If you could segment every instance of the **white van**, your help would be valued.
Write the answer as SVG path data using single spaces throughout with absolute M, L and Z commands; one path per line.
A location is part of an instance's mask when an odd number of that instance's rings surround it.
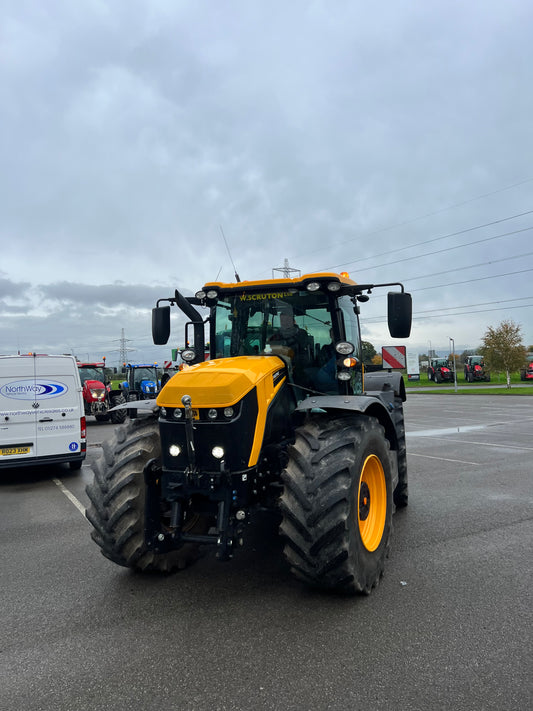
M 80 378 L 75 358 L 71 356 L 45 355 L 20 355 L 16 356 L 0 356 L 0 468 L 68 462 L 71 469 L 79 469 L 86 455 L 86 425 Z

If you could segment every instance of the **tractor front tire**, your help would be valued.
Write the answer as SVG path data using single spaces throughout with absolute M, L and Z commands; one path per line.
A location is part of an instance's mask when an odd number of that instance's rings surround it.
M 121 410 L 117 410 L 109 413 L 110 419 L 113 424 L 122 424 L 126 420 L 127 414 L 126 408 Z M 126 400 L 122 394 L 110 398 L 112 399 L 110 403 L 112 408 L 118 405 L 125 404 Z
M 91 503 L 85 514 L 93 527 L 91 537 L 100 548 L 103 555 L 117 564 L 144 572 L 153 571 L 167 573 L 184 568 L 199 556 L 198 544 L 186 543 L 180 548 L 161 555 L 147 548 L 144 537 L 146 491 L 143 471 L 149 460 L 160 458 L 161 450 L 158 422 L 150 417 L 133 420 L 116 429 L 112 438 L 103 444 L 102 452 L 92 465 L 94 481 L 85 488 Z M 205 519 L 198 516 L 191 516 L 187 530 L 203 534 L 206 529 Z
M 286 540 L 284 553 L 294 575 L 312 586 L 348 595 L 369 594 L 381 579 L 389 550 L 392 527 L 393 491 L 397 483 L 391 463 L 389 444 L 382 427 L 375 418 L 362 415 L 327 417 L 316 415 L 296 431 L 295 444 L 289 448 L 289 461 L 282 475 L 284 488 L 280 503 L 282 514 L 281 532 Z

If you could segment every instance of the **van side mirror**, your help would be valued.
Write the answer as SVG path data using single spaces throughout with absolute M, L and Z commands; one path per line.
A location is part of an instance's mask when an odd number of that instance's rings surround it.
M 164 345 L 167 343 L 170 336 L 170 306 L 164 306 L 160 307 L 156 307 L 152 309 L 152 334 L 154 345 Z
M 390 335 L 394 338 L 406 338 L 410 337 L 412 318 L 412 297 L 410 293 L 402 292 L 388 292 L 388 324 Z

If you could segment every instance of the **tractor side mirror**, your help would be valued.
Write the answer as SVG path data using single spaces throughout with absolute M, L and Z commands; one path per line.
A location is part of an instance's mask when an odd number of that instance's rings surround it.
M 412 314 L 412 297 L 410 293 L 402 292 L 388 292 L 388 324 L 390 335 L 394 338 L 408 338 L 411 332 Z
M 160 307 L 156 307 L 152 309 L 152 334 L 154 345 L 164 345 L 167 343 L 170 336 L 170 306 L 164 306 Z

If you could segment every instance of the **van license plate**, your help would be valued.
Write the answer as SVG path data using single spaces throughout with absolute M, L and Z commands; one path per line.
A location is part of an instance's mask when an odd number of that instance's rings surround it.
M 28 454 L 30 451 L 30 447 L 26 446 L 24 447 L 6 447 L 0 448 L 0 456 L 8 456 L 24 454 Z

